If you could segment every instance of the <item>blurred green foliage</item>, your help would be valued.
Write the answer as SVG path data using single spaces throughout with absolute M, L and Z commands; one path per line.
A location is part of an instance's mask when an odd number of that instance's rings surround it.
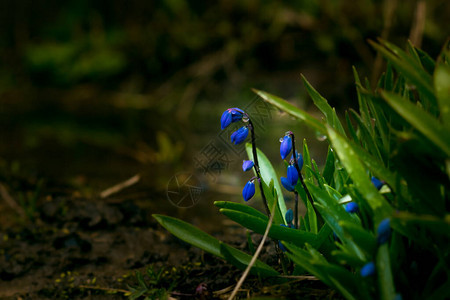
M 379 36 L 383 30 L 383 11 L 387 2 L 366 0 L 357 2 L 345 0 L 327 1 L 264 1 L 260 0 L 207 2 L 179 0 L 163 1 L 85 1 L 38 1 L 28 2 L 2 1 L 0 12 L 1 25 L 0 40 L 4 68 L 1 73 L 11 74 L 17 84 L 26 77 L 31 76 L 36 84 L 71 85 L 83 81 L 106 83 L 110 87 L 130 75 L 139 75 L 152 86 L 160 84 L 181 70 L 208 57 L 212 58 L 204 67 L 185 76 L 192 77 L 198 75 L 213 76 L 219 79 L 232 80 L 235 75 L 247 76 L 263 72 L 292 71 L 312 62 L 319 63 L 324 59 L 335 73 L 342 72 L 349 62 L 371 66 L 373 54 L 365 40 Z M 445 0 L 427 1 L 427 19 L 424 38 L 424 50 L 436 54 L 442 41 L 448 33 L 449 26 L 445 24 L 445 11 L 449 6 Z M 414 15 L 415 1 L 397 3 L 390 40 L 403 43 L 408 34 Z
M 199 131 L 207 140 L 214 130 L 205 125 L 214 122 L 212 111 L 219 112 L 233 102 L 242 102 L 253 97 L 249 88 L 255 87 L 303 100 L 307 94 L 299 85 L 299 74 L 303 72 L 317 88 L 326 92 L 327 99 L 339 111 L 354 99 L 352 65 L 357 67 L 362 76 L 368 76 L 376 55 L 365 40 L 387 33 L 390 41 L 404 45 L 413 22 L 416 1 L 351 1 L 347 0 L 321 1 L 232 0 L 212 1 L 173 0 L 169 1 L 55 1 L 22 1 L 0 0 L 0 133 L 8 143 L 0 144 L 0 156 L 8 160 L 25 149 L 29 151 L 21 156 L 37 155 L 37 145 L 62 143 L 76 156 L 86 156 L 85 149 L 74 149 L 82 143 L 97 147 L 102 151 L 113 148 L 120 154 L 126 148 L 127 155 L 142 161 L 142 151 L 152 150 L 143 156 L 150 156 L 159 149 L 156 132 L 162 132 L 174 143 L 178 142 L 186 145 L 193 140 L 192 131 Z M 429 0 L 422 48 L 434 57 L 439 53 L 442 42 L 450 31 L 446 19 L 450 4 L 444 0 Z M 397 3 L 388 31 L 385 27 L 386 3 Z M 144 141 L 145 146 L 137 150 L 129 148 L 137 148 Z

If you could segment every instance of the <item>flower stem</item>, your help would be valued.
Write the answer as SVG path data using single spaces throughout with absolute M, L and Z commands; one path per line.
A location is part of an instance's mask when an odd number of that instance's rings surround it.
M 295 195 L 295 199 L 294 216 L 294 223 L 295 229 L 298 229 L 298 192 L 296 191 L 294 191 Z
M 293 133 L 294 132 L 289 132 L 290 137 L 291 135 L 292 142 L 293 154 L 294 160 L 294 164 L 297 171 L 298 172 L 300 181 L 310 202 L 313 207 L 314 210 L 316 210 L 315 206 L 314 205 L 314 201 L 305 183 L 298 164 L 297 156 L 295 152 L 295 137 Z M 295 214 L 295 219 L 299 218 L 298 217 L 298 211 L 296 211 Z
M 252 151 L 254 163 L 254 167 L 259 184 L 260 191 L 267 215 L 270 217 L 271 213 L 270 212 L 264 192 L 261 177 L 258 159 L 257 153 L 256 142 L 256 138 L 253 124 L 249 116 L 246 114 L 248 118 L 249 122 L 249 126 L 251 133 L 251 137 Z

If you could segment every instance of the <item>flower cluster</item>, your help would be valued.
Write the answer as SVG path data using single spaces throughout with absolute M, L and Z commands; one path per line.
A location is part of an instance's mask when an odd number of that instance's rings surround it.
M 249 120 L 248 115 L 242 110 L 238 108 L 229 108 L 224 111 L 221 117 L 221 128 L 222 130 L 228 127 L 232 123 L 241 121 L 246 122 Z M 245 141 L 248 136 L 249 132 L 249 128 L 250 124 L 249 125 L 243 126 L 238 129 L 231 134 L 231 142 L 236 145 L 240 144 Z M 258 178 L 254 177 L 247 182 L 242 192 L 242 195 L 245 201 L 250 200 L 254 196 L 255 192 L 255 186 L 254 181 Z M 255 165 L 253 161 L 249 160 L 244 160 L 242 166 L 244 172 L 251 170 Z
M 295 165 L 295 161 L 294 156 L 292 153 L 287 169 L 287 177 L 281 177 L 281 182 L 284 188 L 290 192 L 294 192 L 299 179 L 299 174 L 296 166 Z M 280 154 L 282 159 L 284 159 L 291 153 L 293 146 L 292 139 L 290 135 L 293 133 L 287 132 L 285 136 L 280 139 L 281 144 L 280 147 Z M 299 170 L 301 170 L 303 165 L 303 156 L 295 150 L 296 158 Z

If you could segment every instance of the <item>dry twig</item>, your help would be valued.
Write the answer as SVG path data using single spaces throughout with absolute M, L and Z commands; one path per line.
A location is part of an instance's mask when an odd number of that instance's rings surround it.
M 101 198 L 106 198 L 114 194 L 119 192 L 124 189 L 133 185 L 139 182 L 140 178 L 140 176 L 141 175 L 137 174 L 136 175 L 128 179 L 127 180 L 113 186 L 101 192 L 100 195 Z

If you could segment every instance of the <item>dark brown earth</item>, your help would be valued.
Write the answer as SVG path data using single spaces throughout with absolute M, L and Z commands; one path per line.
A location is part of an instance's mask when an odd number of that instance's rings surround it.
M 177 299 L 213 299 L 228 298 L 242 271 L 172 236 L 151 217 L 153 210 L 148 201 L 136 196 L 136 190 L 119 196 L 103 199 L 92 199 L 63 195 L 54 198 L 48 197 L 39 200 L 31 219 L 23 217 L 2 202 L 0 212 L 2 220 L 0 231 L 0 299 L 120 299 L 130 295 L 138 296 L 138 292 L 132 293 L 134 288 L 153 299 L 167 295 Z M 311 277 L 292 279 L 290 283 L 279 279 L 260 280 L 254 276 L 247 279 L 239 296 L 245 298 L 252 296 L 271 296 L 290 299 L 339 299 L 336 293 Z M 238 248 L 246 249 L 245 231 L 222 217 L 218 228 L 208 228 L 212 234 Z M 276 265 L 274 250 L 270 241 L 260 257 L 270 265 Z M 136 271 L 142 274 L 145 286 L 140 289 Z M 258 242 L 260 235 L 253 235 L 254 242 Z

